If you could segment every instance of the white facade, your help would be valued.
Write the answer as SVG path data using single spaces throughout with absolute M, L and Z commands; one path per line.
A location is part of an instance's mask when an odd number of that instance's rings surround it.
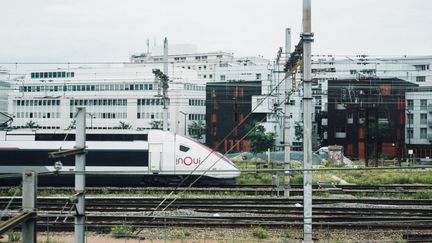
M 9 74 L 7 70 L 4 70 L 0 68 L 0 112 L 5 113 L 9 112 L 8 111 L 8 95 L 10 91 Z M 0 115 L 0 124 L 4 123 L 7 119 L 7 117 L 1 114 Z
M 232 53 L 223 52 L 191 53 L 186 50 L 186 54 L 181 54 L 181 51 L 177 51 L 178 54 L 171 54 L 170 49 L 172 49 L 170 45 L 168 48 L 169 53 L 168 58 L 169 69 L 168 76 L 172 76 L 172 74 L 178 70 L 192 70 L 197 72 L 198 80 L 204 83 L 208 82 L 217 81 L 216 76 L 216 70 L 221 66 L 225 66 L 228 61 L 234 58 Z M 145 54 L 133 55 L 130 58 L 131 65 L 139 63 L 156 64 L 163 64 L 163 55 L 153 55 L 150 53 L 143 53 Z
M 91 129 L 111 129 L 119 126 L 120 122 L 131 125 L 133 129 L 151 129 L 151 121 L 163 121 L 163 107 L 161 99 L 161 92 L 158 88 L 159 84 L 152 72 L 155 68 L 162 68 L 161 64 L 146 65 L 142 64 L 134 64 L 121 67 L 101 68 L 85 68 L 42 70 L 34 70 L 23 79 L 16 80 L 14 84 L 14 90 L 9 97 L 9 112 L 15 116 L 12 127 L 26 127 L 30 121 L 45 129 L 65 129 L 72 126 L 76 107 L 85 106 L 88 114 L 87 121 L 87 127 Z M 197 84 L 197 73 L 192 70 L 174 70 L 171 76 L 168 91 L 169 102 L 168 107 L 168 129 L 183 135 L 186 127 L 195 120 L 205 120 L 205 84 Z
M 371 77 L 380 78 L 397 78 L 411 82 L 423 86 L 432 86 L 432 56 L 419 56 L 407 57 L 409 56 L 387 58 L 385 57 L 377 57 L 359 56 L 354 58 L 348 57 L 314 57 L 312 64 L 312 72 L 314 78 L 325 79 L 355 79 Z
M 269 69 L 269 60 L 265 59 L 262 57 L 244 57 L 240 58 L 234 57 L 233 53 L 218 51 L 220 52 L 198 52 L 198 47 L 191 45 L 168 45 L 168 59 L 169 69 L 168 76 L 171 76 L 173 71 L 179 70 L 192 70 L 196 71 L 198 80 L 203 83 L 210 82 L 237 81 L 241 80 L 248 81 L 264 80 L 268 79 Z M 130 59 L 131 65 L 139 63 L 155 64 L 159 64 L 163 63 L 163 57 L 160 47 L 156 47 L 152 53 L 146 53 L 131 55 Z
M 424 89 L 429 91 L 411 92 L 406 92 L 406 128 L 405 144 L 432 144 L 432 86 Z

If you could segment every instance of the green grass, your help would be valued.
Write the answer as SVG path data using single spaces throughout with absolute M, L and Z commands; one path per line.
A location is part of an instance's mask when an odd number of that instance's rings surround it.
M 432 192 L 430 191 L 418 191 L 414 194 L 413 198 L 416 199 L 432 199 Z
M 334 172 L 334 174 L 350 183 L 361 185 L 391 184 L 432 184 L 432 170 L 378 170 L 374 171 L 372 170 L 367 171 L 342 171 Z

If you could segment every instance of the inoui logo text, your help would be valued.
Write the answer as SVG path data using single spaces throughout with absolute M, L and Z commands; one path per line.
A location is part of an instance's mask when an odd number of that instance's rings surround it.
M 176 163 L 177 165 L 182 164 L 188 166 L 190 166 L 194 164 L 196 165 L 201 164 L 201 159 L 199 158 L 193 158 L 189 156 L 187 156 L 183 158 L 177 158 Z

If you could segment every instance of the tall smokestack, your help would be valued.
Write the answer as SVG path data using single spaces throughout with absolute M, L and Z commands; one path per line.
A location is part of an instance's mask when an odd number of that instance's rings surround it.
M 291 52 L 291 28 L 286 28 L 285 35 L 285 53 L 287 60 L 289 56 L 289 55 Z
M 166 75 L 168 75 L 168 41 L 166 37 L 165 36 L 164 43 L 163 60 L 163 73 Z

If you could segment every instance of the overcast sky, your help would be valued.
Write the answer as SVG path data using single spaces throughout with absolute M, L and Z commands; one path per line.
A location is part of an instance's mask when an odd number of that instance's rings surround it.
M 130 54 L 146 51 L 146 39 L 150 38 L 152 46 L 155 36 L 160 44 L 166 35 L 171 44 L 180 44 L 189 43 L 198 45 L 200 51 L 213 51 L 226 50 L 234 52 L 236 56 L 253 56 L 260 55 L 273 60 L 279 47 L 284 45 L 284 28 L 291 27 L 293 31 L 293 43 L 297 43 L 301 28 L 302 0 L 219 0 L 215 1 L 201 0 L 53 0 L 2 0 L 0 28 L 2 32 L 0 40 L 0 62 L 81 61 L 127 61 Z M 313 31 L 315 35 L 313 47 L 313 54 L 331 54 L 352 55 L 364 53 L 374 55 L 432 55 L 432 0 L 312 0 Z

